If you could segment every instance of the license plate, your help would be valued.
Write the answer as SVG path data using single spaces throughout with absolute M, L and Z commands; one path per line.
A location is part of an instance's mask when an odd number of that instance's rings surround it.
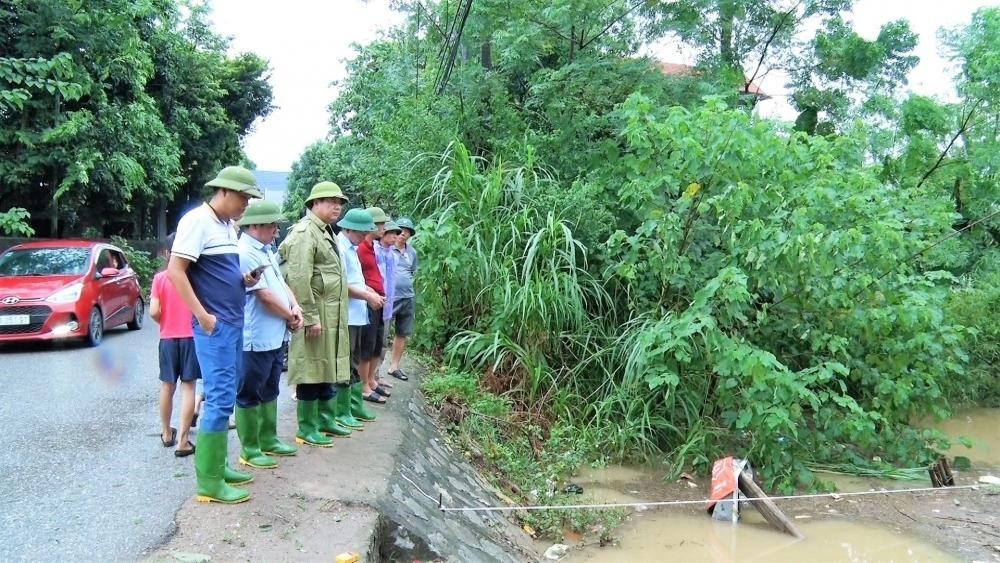
M 0 315 L 0 326 L 9 326 L 26 325 L 30 324 L 30 315 Z

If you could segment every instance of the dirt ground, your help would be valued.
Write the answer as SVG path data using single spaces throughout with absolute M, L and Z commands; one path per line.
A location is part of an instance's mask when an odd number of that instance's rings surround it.
M 400 411 L 415 390 L 416 382 L 398 382 L 389 406 L 371 405 L 380 418 L 349 438 L 337 439 L 333 448 L 319 448 L 299 445 L 298 456 L 278 458 L 279 468 L 271 470 L 243 469 L 254 472 L 255 480 L 245 487 L 253 494 L 248 502 L 235 505 L 197 503 L 194 499 L 194 483 L 192 477 L 192 498 L 183 505 L 176 515 L 176 532 L 147 556 L 150 561 L 285 561 L 332 561 L 339 553 L 352 552 L 366 556 L 379 520 L 375 501 L 386 491 L 394 463 L 393 454 L 402 438 L 400 422 L 404 417 Z M 295 434 L 294 403 L 283 389 L 279 412 L 279 435 L 290 444 Z M 235 464 L 238 439 L 234 430 L 230 436 L 230 462 Z
M 841 517 L 872 522 L 924 540 L 938 546 L 965 561 L 1000 561 L 1000 493 L 984 486 L 974 490 L 946 490 L 905 494 L 852 497 L 795 502 L 804 504 L 796 510 L 806 509 L 818 514 L 825 512 L 833 517 Z M 977 484 L 978 472 L 956 476 L 956 486 Z M 909 488 L 923 485 L 901 482 L 892 484 L 892 488 Z

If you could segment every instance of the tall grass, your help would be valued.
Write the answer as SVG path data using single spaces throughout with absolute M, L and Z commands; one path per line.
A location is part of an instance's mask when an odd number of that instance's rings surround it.
M 673 348 L 697 346 L 688 338 L 699 329 L 687 316 L 635 315 L 627 307 L 618 310 L 602 282 L 589 271 L 588 250 L 574 235 L 559 209 L 539 209 L 534 197 L 555 180 L 542 172 L 525 167 L 510 167 L 471 156 L 460 144 L 453 144 L 441 158 L 441 166 L 431 183 L 421 191 L 419 211 L 428 216 L 421 231 L 424 285 L 438 289 L 424 307 L 426 321 L 444 333 L 445 358 L 457 367 L 478 373 L 482 387 L 511 399 L 514 408 L 573 424 L 606 456 L 617 459 L 641 457 L 670 450 L 685 461 L 715 439 L 705 411 L 710 386 L 704 374 L 685 374 L 653 389 L 650 383 L 650 370 L 661 369 L 665 346 L 662 335 L 676 333 L 678 325 L 688 322 L 689 332 L 675 336 Z

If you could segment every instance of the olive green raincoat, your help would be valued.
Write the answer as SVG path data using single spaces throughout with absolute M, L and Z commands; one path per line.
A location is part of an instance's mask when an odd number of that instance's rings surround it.
M 279 252 L 284 261 L 285 277 L 302 310 L 305 327 L 319 323 L 322 327 L 320 337 L 306 338 L 304 329 L 293 333 L 289 349 L 288 384 L 341 383 L 350 380 L 350 350 L 348 326 L 348 291 L 337 244 L 326 224 L 310 211 L 306 211 L 306 216 L 290 228 L 286 237 L 279 247 Z

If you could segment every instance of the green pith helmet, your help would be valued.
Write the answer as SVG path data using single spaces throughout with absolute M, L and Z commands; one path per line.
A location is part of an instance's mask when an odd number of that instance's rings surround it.
M 327 181 L 316 183 L 312 188 L 308 198 L 304 201 L 307 203 L 313 200 L 323 198 L 336 198 L 341 199 L 344 203 L 348 203 L 348 198 L 343 192 L 339 185 L 333 182 Z
M 371 215 L 374 223 L 385 223 L 388 221 L 388 217 L 384 211 L 384 210 L 379 207 L 369 207 L 366 211 Z
M 336 224 L 343 229 L 364 232 L 370 232 L 375 231 L 375 225 L 371 214 L 365 209 L 355 208 L 348 211 L 344 217 Z
M 395 232 L 399 233 L 401 230 L 397 223 L 391 220 L 385 223 L 384 230 L 385 233 Z
M 404 217 L 402 217 L 396 221 L 396 223 L 400 229 L 407 229 L 411 231 L 411 234 L 415 234 L 416 230 L 413 223 L 411 219 Z
M 220 171 L 216 177 L 205 184 L 206 187 L 221 188 L 226 189 L 244 194 L 252 198 L 262 198 L 263 194 L 256 186 L 256 181 L 252 172 L 244 167 L 238 166 L 229 166 Z
M 280 208 L 276 203 L 261 199 L 251 201 L 238 223 L 239 226 L 260 225 L 267 225 L 282 222 L 285 218 L 281 213 Z

